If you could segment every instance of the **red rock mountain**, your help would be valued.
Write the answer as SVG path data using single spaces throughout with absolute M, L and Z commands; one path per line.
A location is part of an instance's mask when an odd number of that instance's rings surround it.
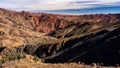
M 0 14 L 4 16 L 5 16 L 5 18 L 11 21 L 20 26 L 24 26 L 26 28 L 30 28 L 28 29 L 34 30 L 39 32 L 50 33 L 48 32 L 53 31 L 59 29 L 64 28 L 70 25 L 76 24 L 80 24 L 78 25 L 88 22 L 90 24 L 105 25 L 106 25 L 110 23 L 112 23 L 112 24 L 120 22 L 120 14 L 99 14 L 83 15 L 64 15 L 52 14 L 36 13 L 24 12 L 26 11 L 19 12 L 11 11 L 4 9 L 0 9 Z

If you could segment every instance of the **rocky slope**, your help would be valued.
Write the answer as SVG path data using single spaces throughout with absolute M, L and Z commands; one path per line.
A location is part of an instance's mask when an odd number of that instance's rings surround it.
M 31 55 L 36 56 L 44 60 L 44 62 L 49 63 L 57 63 L 76 62 L 81 62 L 87 64 L 98 63 L 102 63 L 105 65 L 111 66 L 111 65 L 115 66 L 116 64 L 120 64 L 120 50 L 120 41 L 120 14 L 108 14 L 80 15 L 60 15 L 54 14 L 36 13 L 32 13 L 23 11 L 21 12 L 12 11 L 0 8 L 0 58 L 1 60 L 6 57 L 10 55 L 13 55 L 19 53 L 25 53 Z M 0 62 L 2 65 L 3 63 Z
M 79 62 L 79 61 L 89 64 L 96 62 L 97 64 L 97 62 L 102 63 L 106 65 L 117 65 L 115 64 L 119 63 L 120 59 L 119 60 L 120 54 L 119 50 L 120 48 L 119 44 L 120 45 L 119 41 L 120 39 L 120 28 L 118 28 L 112 31 L 104 30 L 103 30 L 99 32 L 98 32 L 95 34 L 87 36 L 80 40 L 78 39 L 77 41 L 79 42 L 75 43 L 72 40 L 71 42 L 67 44 L 62 47 L 63 49 L 54 55 L 51 56 L 46 58 L 46 62 L 55 62 L 53 63 L 62 62 L 74 62 L 72 61 Z
M 14 18 L 19 19 L 17 20 L 23 19 L 21 18 L 25 16 L 20 17 L 20 19 L 19 18 L 19 16 L 15 16 L 15 17 L 12 15 L 12 13 L 16 13 L 13 11 L 9 11 L 2 9 L 0 11 L 1 15 L 0 13 L 0 55 L 4 56 L 2 57 L 19 52 L 23 52 L 24 51 L 24 47 L 25 49 L 26 47 L 25 52 L 29 52 L 31 47 L 33 46 L 34 47 L 39 47 L 41 45 L 45 45 L 57 43 L 54 41 L 57 41 L 57 38 L 51 37 L 49 36 L 45 36 L 45 33 L 36 32 L 31 29 L 26 27 L 19 24 L 17 24 L 19 21 L 17 23 L 13 21 L 15 20 L 11 20 L 6 17 L 10 17 L 11 19 Z M 28 51 L 26 51 L 28 46 L 31 46 Z M 9 15 L 10 13 L 13 17 L 11 17 Z M 3 15 L 4 14 L 6 15 Z M 8 13 L 8 16 L 7 15 Z M 28 26 L 29 28 L 29 25 Z

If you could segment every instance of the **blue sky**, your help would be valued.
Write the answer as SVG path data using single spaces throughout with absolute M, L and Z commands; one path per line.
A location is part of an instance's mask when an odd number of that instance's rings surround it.
M 0 8 L 3 8 L 15 10 L 21 11 L 23 10 L 27 11 L 42 12 L 56 13 L 73 14 L 87 14 L 102 13 L 119 13 L 120 9 L 120 0 L 23 0 L 25 1 L 17 0 L 1 0 L 0 2 L 0 6 L 1 6 Z

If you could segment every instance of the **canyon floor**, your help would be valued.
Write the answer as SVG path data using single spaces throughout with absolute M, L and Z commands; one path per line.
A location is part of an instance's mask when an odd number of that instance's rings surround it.
M 9 60 L 4 63 L 0 65 L 1 68 L 119 68 L 119 66 L 105 66 L 98 64 L 94 63 L 90 65 L 86 65 L 83 63 L 79 63 L 81 62 L 77 63 L 74 62 L 70 63 L 55 63 L 53 64 L 49 63 L 45 63 L 40 59 L 36 60 L 35 61 L 34 56 L 28 55 L 26 54 L 25 56 L 27 57 L 24 58 L 12 60 Z

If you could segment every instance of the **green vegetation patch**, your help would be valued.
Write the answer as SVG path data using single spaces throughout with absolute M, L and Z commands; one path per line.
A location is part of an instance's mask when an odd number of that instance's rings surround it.
M 14 54 L 7 56 L 0 60 L 0 63 L 5 63 L 5 62 L 10 60 L 14 60 L 18 59 L 18 60 L 22 58 L 26 58 L 26 57 L 25 53 L 16 53 L 18 54 Z

